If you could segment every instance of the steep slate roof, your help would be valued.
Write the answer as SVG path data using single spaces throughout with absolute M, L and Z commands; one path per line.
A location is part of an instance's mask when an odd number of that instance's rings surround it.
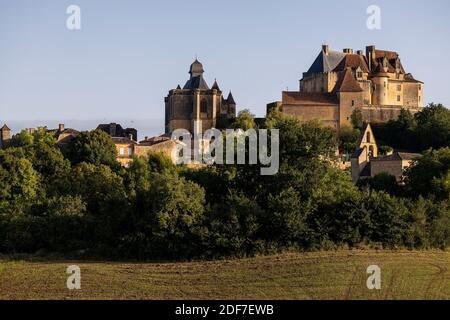
M 346 54 L 344 58 L 342 60 L 333 70 L 334 71 L 343 71 L 347 68 L 349 67 L 355 70 L 359 67 L 360 67 L 363 72 L 369 73 L 369 69 L 366 61 L 364 56 L 357 54 Z
M 209 90 L 209 88 L 207 84 L 202 75 L 194 77 L 192 77 L 188 80 L 183 88 L 184 89 L 194 90 L 195 89 L 205 90 Z
M 333 93 L 315 93 L 292 91 L 282 91 L 282 104 L 307 105 L 338 105 L 339 103 L 337 96 Z
M 11 130 L 5 123 L 1 129 L 3 131 L 11 131 Z
M 341 76 L 333 90 L 335 92 L 362 92 L 363 90 L 354 77 L 350 67 L 348 67 Z
M 392 155 L 381 157 L 370 159 L 373 161 L 401 161 L 399 160 L 406 161 L 411 161 L 421 157 L 421 155 L 416 153 L 395 152 L 394 152 Z
M 336 68 L 336 67 L 342 60 L 345 57 L 345 53 L 340 52 L 336 51 L 329 51 L 328 55 L 323 52 L 323 50 L 322 50 L 317 57 L 307 72 L 307 74 L 329 72 Z
M 216 80 L 216 78 L 211 89 L 213 89 L 220 90 L 219 86 Z
M 406 75 L 405 73 L 404 80 L 404 81 L 409 82 L 422 83 L 424 82 L 415 79 L 411 73 L 407 73 Z
M 236 104 L 232 94 L 231 91 L 230 91 L 228 96 L 226 100 L 228 104 Z
M 360 156 L 364 150 L 364 148 L 359 148 L 355 150 L 351 156 L 352 159 L 356 159 L 360 157 Z M 359 142 L 358 146 L 360 144 Z

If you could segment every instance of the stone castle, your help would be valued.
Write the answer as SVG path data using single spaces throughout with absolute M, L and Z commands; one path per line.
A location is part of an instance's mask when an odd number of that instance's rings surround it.
M 317 119 L 326 125 L 338 129 L 344 125 L 351 125 L 350 117 L 355 109 L 361 109 L 365 122 L 383 122 L 397 118 L 402 108 L 408 109 L 413 113 L 420 111 L 423 107 L 423 82 L 415 79 L 411 73 L 406 73 L 397 52 L 376 49 L 374 45 L 366 47 L 366 52 L 360 51 L 354 53 L 352 49 L 345 49 L 341 52 L 330 50 L 329 45 L 323 45 L 321 51 L 307 72 L 303 73 L 303 77 L 300 81 L 299 91 L 282 91 L 282 101 L 268 105 L 268 110 L 275 107 L 284 113 L 292 115 L 305 121 Z
M 196 59 L 191 65 L 189 70 L 190 78 L 186 83 L 182 89 L 179 85 L 176 89 L 170 90 L 168 95 L 165 99 L 165 134 L 170 135 L 175 129 L 184 129 L 188 130 L 192 133 L 203 132 L 211 128 L 224 128 L 228 125 L 229 121 L 235 118 L 236 114 L 236 104 L 231 92 L 225 100 L 216 80 L 210 89 L 203 76 L 204 70 L 203 65 Z

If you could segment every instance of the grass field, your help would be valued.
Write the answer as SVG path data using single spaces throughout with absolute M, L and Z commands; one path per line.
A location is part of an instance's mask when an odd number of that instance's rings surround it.
M 100 262 L 11 260 L 6 258 L 0 259 L 0 299 L 450 299 L 450 252 L 430 251 L 379 251 L 370 250 L 306 253 L 289 253 L 272 256 L 235 260 L 208 262 L 174 263 L 128 263 Z M 366 284 L 367 277 L 366 268 L 374 264 L 381 268 L 382 278 L 382 290 L 368 290 Z M 66 286 L 66 267 L 74 264 L 81 268 L 81 290 L 68 290 Z

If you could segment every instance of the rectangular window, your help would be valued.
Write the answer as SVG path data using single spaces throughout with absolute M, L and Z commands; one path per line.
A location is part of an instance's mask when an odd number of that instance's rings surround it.
M 131 156 L 132 156 L 133 152 L 132 148 L 130 146 L 128 149 L 128 155 Z
M 400 102 L 401 100 L 401 96 L 399 95 L 397 95 L 397 101 Z
M 355 102 L 356 101 L 352 100 L 352 106 L 355 106 Z
M 397 85 L 397 91 L 401 91 L 401 85 Z
M 124 154 L 124 149 L 122 146 L 119 150 L 120 157 L 121 156 L 125 155 Z

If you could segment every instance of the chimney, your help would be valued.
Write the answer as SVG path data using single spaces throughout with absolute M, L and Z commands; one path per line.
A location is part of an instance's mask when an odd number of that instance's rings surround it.
M 375 54 L 375 50 L 376 50 L 374 45 L 370 46 L 366 46 L 366 55 L 369 65 L 369 69 L 372 70 L 372 63 L 375 59 L 376 58 Z
M 116 123 L 110 123 L 110 131 L 109 129 L 110 136 L 115 137 L 116 137 Z
M 329 46 L 327 45 L 322 45 L 322 51 L 325 55 L 329 55 Z
M 357 54 L 362 56 L 363 55 L 363 51 L 362 50 L 358 50 L 357 53 Z
M 130 133 L 129 135 L 128 133 L 128 138 L 133 141 L 134 141 L 133 136 L 134 135 Z
M 349 48 L 345 48 L 344 50 L 343 48 L 343 53 L 348 54 L 353 54 L 353 49 Z
M 59 127 L 59 132 L 61 132 L 65 130 L 65 125 L 63 124 L 59 124 L 58 129 Z
M 145 139 L 143 140 L 147 141 L 148 140 L 148 136 L 145 136 Z

